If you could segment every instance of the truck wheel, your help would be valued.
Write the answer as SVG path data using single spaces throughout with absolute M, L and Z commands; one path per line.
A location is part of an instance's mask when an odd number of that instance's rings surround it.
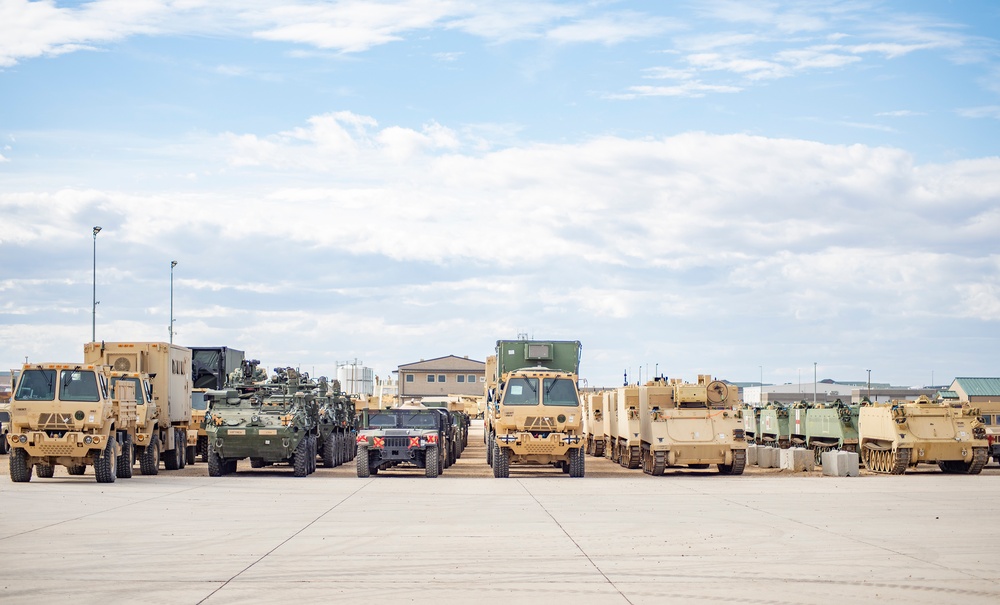
M 54 466 L 45 464 L 38 464 L 37 466 L 36 473 L 39 478 L 52 478 L 54 475 Z
M 496 444 L 494 442 L 492 455 L 493 461 L 493 473 L 495 478 L 509 478 L 509 450 L 505 448 L 501 448 Z
M 428 445 L 425 451 L 426 460 L 425 465 L 425 476 L 431 478 L 438 477 L 440 473 L 439 463 L 440 459 L 437 445 Z
M 6 454 L 9 452 L 10 446 L 7 440 L 7 433 L 0 433 L 0 455 Z
M 570 450 L 569 470 L 568 468 L 569 476 L 575 478 L 584 477 L 585 471 L 585 464 L 586 454 L 582 447 Z
M 140 472 L 143 475 L 157 475 L 159 470 L 160 455 L 158 434 L 153 433 L 149 443 L 141 452 L 139 456 Z
M 296 447 L 293 457 L 293 468 L 295 477 L 304 477 L 308 475 L 309 464 L 308 457 L 309 450 L 308 443 L 308 438 L 304 438 L 299 441 Z
M 318 468 L 317 460 L 318 438 L 315 434 L 309 437 L 309 447 L 310 451 L 309 456 L 309 474 L 315 473 Z
M 210 477 L 218 477 L 227 474 L 228 470 L 228 463 L 215 451 L 214 447 L 210 445 L 208 449 L 208 458 L 207 462 L 209 474 Z
M 190 465 L 194 465 L 197 461 L 197 445 L 189 446 L 185 447 L 186 457 L 186 464 Z
M 69 475 L 76 476 L 80 476 L 85 474 L 86 466 L 84 465 L 70 465 L 66 467 Z
M 208 440 L 207 436 L 198 436 L 197 452 L 201 459 L 201 462 L 208 462 Z
M 490 434 L 490 438 L 487 440 L 486 447 L 486 464 L 492 466 L 493 462 L 493 449 L 495 441 Z
M 250 457 L 250 465 L 252 469 L 260 469 L 265 467 L 264 459 L 257 457 Z
M 117 476 L 117 457 L 115 453 L 115 441 L 113 437 L 109 437 L 104 449 L 94 460 L 95 475 L 97 483 L 113 483 Z
M 370 477 L 369 452 L 367 447 L 359 446 L 357 450 L 356 458 L 357 476 L 360 478 L 366 478 Z
M 337 466 L 340 458 L 339 449 L 340 444 L 336 433 L 329 433 L 324 441 L 323 450 L 323 467 L 330 468 Z
M 118 478 L 131 478 L 133 475 L 134 453 L 132 436 L 127 433 L 122 433 L 122 453 L 118 458 L 116 463 L 117 469 L 116 473 Z
M 28 464 L 28 457 L 25 448 L 15 447 L 10 450 L 9 460 L 10 476 L 12 482 L 26 482 L 30 481 L 33 473 L 33 466 Z

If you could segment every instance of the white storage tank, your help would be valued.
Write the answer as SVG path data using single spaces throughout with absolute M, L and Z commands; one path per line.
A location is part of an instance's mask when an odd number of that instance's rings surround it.
M 375 376 L 372 368 L 366 367 L 356 362 L 354 363 L 339 365 L 337 369 L 337 378 L 340 382 L 342 391 L 351 394 L 369 396 L 374 393 L 374 382 Z

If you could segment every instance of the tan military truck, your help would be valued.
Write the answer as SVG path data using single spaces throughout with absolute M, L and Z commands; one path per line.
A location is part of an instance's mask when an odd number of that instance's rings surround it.
M 639 387 L 639 407 L 642 469 L 646 474 L 662 475 L 666 468 L 685 465 L 689 468 L 702 469 L 716 463 L 721 474 L 738 475 L 743 473 L 746 461 L 746 445 L 742 413 L 735 408 L 738 397 L 736 388 L 706 375 L 699 375 L 697 384 L 690 384 L 678 379 L 666 380 L 658 379 Z
M 492 448 L 491 461 L 494 477 L 507 478 L 511 464 L 557 466 L 572 477 L 584 477 L 585 445 L 583 434 L 583 412 L 577 387 L 581 345 L 579 341 L 557 341 L 501 340 L 497 342 L 495 379 L 487 381 L 487 397 L 490 398 L 490 385 L 495 384 L 487 446 Z
M 109 374 L 113 393 L 118 394 L 123 385 L 128 385 L 135 391 L 136 411 L 136 429 L 128 445 L 133 451 L 130 462 L 139 462 L 141 475 L 154 475 L 158 473 L 159 459 L 158 453 L 154 449 L 145 447 L 135 448 L 135 443 L 149 443 L 152 439 L 159 420 L 159 409 L 154 400 L 152 383 L 150 377 L 145 373 L 110 370 Z
M 91 364 L 61 363 L 33 363 L 23 365 L 11 403 L 10 431 L 8 436 L 10 477 L 13 482 L 29 482 L 34 471 L 40 478 L 52 478 L 55 465 L 65 466 L 70 475 L 83 475 L 87 466 L 94 466 L 96 480 L 101 483 L 112 483 L 117 478 L 129 478 L 132 474 L 132 441 L 135 434 L 137 413 L 134 387 L 130 384 L 111 391 L 109 367 Z
M 639 385 L 631 385 L 618 388 L 616 397 L 617 431 L 615 438 L 613 459 L 622 466 L 633 469 L 639 468 L 641 462 L 640 449 Z
M 932 401 L 927 396 L 921 396 L 915 401 L 896 401 L 861 405 L 859 410 L 858 425 L 860 456 L 866 468 L 877 473 L 902 474 L 919 463 L 937 463 L 943 472 L 950 473 L 979 474 L 988 460 L 988 443 L 984 424 L 979 417 L 980 411 L 966 404 L 959 407 Z
M 136 449 L 140 462 L 147 459 L 146 470 L 158 469 L 161 458 L 166 470 L 177 470 L 186 467 L 188 430 L 194 428 L 192 420 L 192 354 L 189 348 L 162 342 L 95 342 L 84 345 L 85 362 L 110 365 L 115 371 L 144 373 L 150 376 L 157 413 L 149 432 L 139 432 L 136 436 Z
M 604 392 L 587 393 L 583 398 L 586 414 L 585 418 L 586 454 L 596 457 L 604 457 L 606 442 L 604 430 Z

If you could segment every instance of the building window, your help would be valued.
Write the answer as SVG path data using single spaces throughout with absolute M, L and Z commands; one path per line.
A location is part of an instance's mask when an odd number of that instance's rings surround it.
M 433 383 L 435 380 L 435 376 L 430 374 L 428 374 L 427 377 L 427 382 L 429 383 Z
M 992 425 L 992 416 L 990 415 L 983 415 L 983 421 L 985 425 Z
M 437 378 L 439 383 L 443 383 L 446 382 L 446 376 L 444 375 L 438 375 L 438 377 Z
M 468 382 L 472 383 L 476 382 L 476 376 L 474 375 L 468 375 Z
M 405 380 L 407 382 L 411 382 L 411 384 L 414 380 L 414 378 L 413 374 L 407 374 Z
M 458 375 L 457 378 L 457 382 L 460 383 L 464 383 L 465 381 L 465 376 L 463 375 Z

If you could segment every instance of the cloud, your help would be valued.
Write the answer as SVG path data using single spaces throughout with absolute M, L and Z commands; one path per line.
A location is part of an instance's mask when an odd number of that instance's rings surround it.
M 979 118 L 989 118 L 1000 119 L 1000 105 L 992 105 L 988 106 L 984 106 L 958 109 L 957 114 L 963 117 L 976 119 Z
M 922 112 L 910 110 L 893 110 L 895 111 L 879 112 L 875 114 L 878 117 L 914 117 L 927 115 L 926 112 Z

